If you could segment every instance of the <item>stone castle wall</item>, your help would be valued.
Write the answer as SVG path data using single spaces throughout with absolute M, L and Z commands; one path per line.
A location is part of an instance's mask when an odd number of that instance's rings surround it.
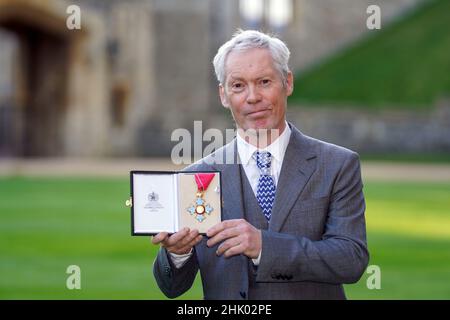
M 78 4 L 82 10 L 82 19 L 86 33 L 82 41 L 75 42 L 68 80 L 68 101 L 61 125 L 64 145 L 59 155 L 111 156 L 169 155 L 173 144 L 170 140 L 172 131 L 177 128 L 192 129 L 194 120 L 204 120 L 204 128 L 233 128 L 233 122 L 228 110 L 221 107 L 211 61 L 218 47 L 232 35 L 238 27 L 246 27 L 239 16 L 239 0 L 150 0 L 119 1 L 115 0 L 74 0 L 69 4 Z M 380 113 L 344 111 L 334 108 L 315 109 L 314 108 L 290 108 L 288 115 L 308 133 L 314 136 L 361 150 L 377 151 L 398 149 L 407 150 L 448 150 L 448 112 L 444 106 L 431 113 L 400 112 Z M 370 32 L 366 29 L 367 9 L 368 4 L 378 4 L 382 11 L 382 27 L 425 0 L 381 0 L 374 2 L 367 0 L 294 0 L 294 20 L 279 36 L 286 41 L 292 52 L 291 64 L 292 70 L 301 70 L 324 59 Z M 63 0 L 45 0 L 41 8 L 58 13 L 63 20 L 66 15 L 64 9 L 70 2 Z M 8 54 L 9 46 L 0 47 L 0 56 Z M 1 87 L 7 87 L 7 80 L 1 79 Z M 36 6 L 41 6 L 38 2 L 29 0 Z M 0 65 L 0 73 L 7 67 Z

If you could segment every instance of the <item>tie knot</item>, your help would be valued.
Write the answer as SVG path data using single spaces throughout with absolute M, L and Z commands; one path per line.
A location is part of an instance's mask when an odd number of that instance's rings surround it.
M 253 156 L 256 161 L 258 167 L 263 175 L 270 175 L 271 159 L 271 153 L 269 152 L 263 151 L 265 152 L 256 151 Z

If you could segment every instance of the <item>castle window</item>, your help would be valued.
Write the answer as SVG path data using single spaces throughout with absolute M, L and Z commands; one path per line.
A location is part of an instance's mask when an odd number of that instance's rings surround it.
M 111 101 L 112 121 L 114 126 L 119 127 L 123 127 L 125 123 L 129 100 L 129 96 L 130 94 L 128 86 L 121 84 L 117 84 L 113 87 Z
M 265 29 L 282 30 L 293 20 L 293 0 L 240 0 L 239 5 L 240 14 L 246 27 L 257 29 Z

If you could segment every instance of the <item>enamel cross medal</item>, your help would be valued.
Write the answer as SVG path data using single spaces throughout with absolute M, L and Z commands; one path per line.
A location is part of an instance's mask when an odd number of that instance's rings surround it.
M 198 187 L 196 195 L 196 201 L 195 199 L 194 204 L 187 208 L 187 210 L 198 222 L 203 222 L 206 218 L 205 212 L 209 216 L 214 209 L 208 204 L 207 205 L 204 199 L 203 200 L 203 195 L 206 191 L 210 183 L 216 174 L 213 173 L 196 173 L 195 176 L 195 181 Z

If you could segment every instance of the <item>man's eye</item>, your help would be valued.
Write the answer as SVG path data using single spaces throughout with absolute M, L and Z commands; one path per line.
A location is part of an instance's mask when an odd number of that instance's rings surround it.
M 270 82 L 270 79 L 263 79 L 262 81 L 261 79 L 261 83 L 264 85 L 266 85 L 270 84 L 271 80 Z
M 243 84 L 241 83 L 234 83 L 232 86 L 233 89 L 238 90 L 242 89 L 243 88 Z

